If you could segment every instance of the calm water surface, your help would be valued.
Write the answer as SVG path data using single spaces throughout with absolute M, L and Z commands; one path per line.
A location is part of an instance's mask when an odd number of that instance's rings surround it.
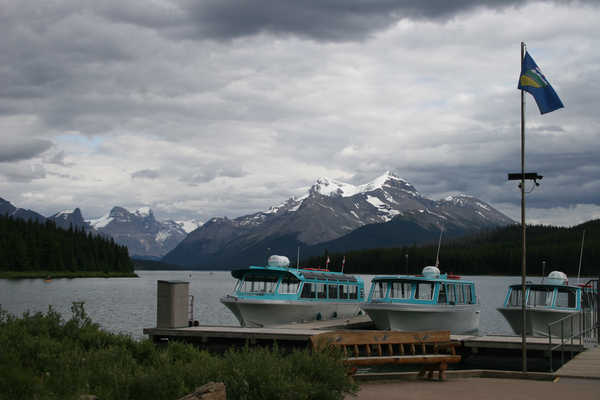
M 109 331 L 128 334 L 137 338 L 143 337 L 142 328 L 156 326 L 156 280 L 182 280 L 190 282 L 190 293 L 195 299 L 195 319 L 206 325 L 239 325 L 231 312 L 220 303 L 219 298 L 231 291 L 234 285 L 234 280 L 228 271 L 136 271 L 140 278 L 93 278 L 57 279 L 47 282 L 41 279 L 6 280 L 0 279 L 0 306 L 12 314 L 19 315 L 26 311 L 46 311 L 50 305 L 66 318 L 70 318 L 71 314 L 70 310 L 72 302 L 83 301 L 87 312 L 93 320 Z M 517 276 L 510 277 L 472 276 L 463 278 L 475 281 L 481 306 L 480 334 L 513 334 L 509 326 L 496 309 L 503 302 L 508 284 L 520 283 L 521 278 Z M 363 276 L 367 288 L 372 276 Z

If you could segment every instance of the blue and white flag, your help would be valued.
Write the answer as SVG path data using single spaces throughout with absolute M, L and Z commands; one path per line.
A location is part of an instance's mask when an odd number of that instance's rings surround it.
M 519 80 L 518 89 L 519 89 L 529 92 L 534 98 L 538 106 L 540 113 L 543 114 L 565 107 L 562 102 L 531 56 L 526 52 L 522 62 L 521 72 Z

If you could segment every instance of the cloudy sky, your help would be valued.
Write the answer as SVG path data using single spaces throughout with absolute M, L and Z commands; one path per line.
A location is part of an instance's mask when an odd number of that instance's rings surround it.
M 316 179 L 323 176 L 355 184 L 364 183 L 391 169 L 414 185 L 423 195 L 435 199 L 458 193 L 472 194 L 515 219 L 520 221 L 520 192 L 515 181 L 507 182 L 507 172 L 520 172 L 520 92 L 516 89 L 522 40 L 561 98 L 566 108 L 541 116 L 531 96 L 526 97 L 526 169 L 545 177 L 527 197 L 528 222 L 570 226 L 600 216 L 600 8 L 596 1 L 354 0 L 55 0 L 0 0 L 0 196 L 16 205 L 50 215 L 62 209 L 80 207 L 86 219 L 101 216 L 117 205 L 132 209 L 149 205 L 160 219 L 207 219 L 214 216 L 235 217 L 277 205 L 292 196 L 301 196 Z

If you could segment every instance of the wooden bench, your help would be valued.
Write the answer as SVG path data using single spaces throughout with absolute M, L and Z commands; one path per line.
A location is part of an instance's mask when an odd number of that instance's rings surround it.
M 450 331 L 430 331 L 412 332 L 390 331 L 377 331 L 373 330 L 353 331 L 345 331 L 327 332 L 311 336 L 312 349 L 318 350 L 328 346 L 334 346 L 342 349 L 347 364 L 355 367 L 360 366 L 370 366 L 388 364 L 418 364 L 423 366 L 419 373 L 419 377 L 423 377 L 428 371 L 428 378 L 432 379 L 434 370 L 438 371 L 439 380 L 445 380 L 445 371 L 449 363 L 457 363 L 461 360 L 461 356 L 456 354 L 455 347 L 461 343 L 450 340 Z

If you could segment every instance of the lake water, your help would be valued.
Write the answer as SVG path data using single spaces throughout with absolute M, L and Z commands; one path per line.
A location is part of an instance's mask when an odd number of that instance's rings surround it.
M 228 271 L 136 271 L 140 278 L 100 278 L 56 279 L 46 283 L 43 279 L 5 280 L 0 278 L 0 306 L 11 314 L 20 315 L 26 311 L 47 311 L 50 305 L 67 319 L 71 316 L 70 308 L 74 301 L 83 301 L 87 312 L 95 323 L 99 323 L 104 329 L 117 333 L 125 333 L 137 338 L 143 338 L 143 328 L 156 326 L 156 304 L 157 280 L 182 280 L 190 282 L 190 293 L 195 299 L 195 318 L 202 325 L 238 325 L 237 321 L 228 309 L 220 303 L 219 298 L 232 290 L 235 282 Z M 520 283 L 521 278 L 517 276 L 507 277 L 471 276 L 464 278 L 475 281 L 481 306 L 480 334 L 512 334 L 510 327 L 496 309 L 503 302 L 508 284 Z M 372 276 L 363 276 L 367 289 Z

